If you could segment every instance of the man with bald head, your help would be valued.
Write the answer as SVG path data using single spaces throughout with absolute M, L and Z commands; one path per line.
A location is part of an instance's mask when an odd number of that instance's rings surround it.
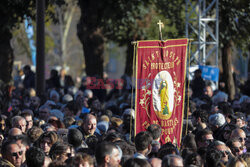
M 160 158 L 151 158 L 150 160 L 149 158 L 149 163 L 150 163 L 152 167 L 161 167 L 162 161 Z
M 246 149 L 246 148 L 245 144 L 247 139 L 246 136 L 246 135 L 245 131 L 239 128 L 237 128 L 233 130 L 231 134 L 230 139 L 237 138 L 238 138 L 240 142 L 244 149 L 243 153 L 244 152 L 248 151 Z
M 22 135 L 22 133 L 21 129 L 17 128 L 11 128 L 8 133 L 8 137 L 11 138 L 17 136 Z
M 77 128 L 82 132 L 83 136 L 83 138 L 84 140 L 90 136 L 94 135 L 96 129 L 97 121 L 96 117 L 94 115 L 90 114 L 86 114 L 84 118 L 83 117 L 83 122 L 81 126 Z

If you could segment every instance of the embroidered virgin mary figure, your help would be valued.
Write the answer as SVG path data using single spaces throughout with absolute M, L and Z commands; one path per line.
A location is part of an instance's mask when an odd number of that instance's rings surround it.
M 168 84 L 166 80 L 162 80 L 160 83 L 159 92 L 161 103 L 161 111 L 163 114 L 164 115 L 170 114 L 169 113 L 169 105 L 168 101 L 169 103 L 168 90 Z

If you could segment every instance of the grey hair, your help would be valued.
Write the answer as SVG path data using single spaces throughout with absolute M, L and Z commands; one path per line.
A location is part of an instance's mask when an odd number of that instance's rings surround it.
M 86 89 L 84 92 L 84 96 L 88 97 L 88 98 L 93 96 L 93 91 L 89 89 Z
M 24 118 L 21 116 L 14 116 L 11 120 L 11 124 L 13 128 L 20 120 L 25 120 L 26 122 L 25 118 Z
M 181 156 L 173 154 L 171 154 L 164 156 L 164 157 L 162 161 L 162 167 L 170 167 L 171 165 L 172 160 L 175 158 L 176 158 L 182 161 L 183 163 L 183 158 Z
M 225 143 L 219 140 L 215 140 L 213 143 L 213 147 L 214 145 L 215 147 L 221 145 L 227 145 Z
M 60 97 L 59 93 L 55 90 L 52 90 L 50 93 L 50 98 L 51 100 L 54 95 L 55 95 L 58 101 L 59 101 Z

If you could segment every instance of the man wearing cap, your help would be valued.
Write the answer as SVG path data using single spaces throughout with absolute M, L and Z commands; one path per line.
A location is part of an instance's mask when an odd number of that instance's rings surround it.
M 237 112 L 234 114 L 235 122 L 236 126 L 242 129 L 246 132 L 247 131 L 246 128 L 246 118 L 245 114 L 244 114 L 241 112 Z

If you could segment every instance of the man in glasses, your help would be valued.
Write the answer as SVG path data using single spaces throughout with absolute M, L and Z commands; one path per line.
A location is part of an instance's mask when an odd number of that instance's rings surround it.
M 247 139 L 246 136 L 246 135 L 245 131 L 239 128 L 237 128 L 233 130 L 231 134 L 230 139 L 237 138 L 238 138 L 243 148 L 243 152 L 245 153 L 247 151 L 246 148 L 245 144 Z
M 209 145 L 209 149 L 213 149 L 217 150 L 222 154 L 222 158 L 221 159 L 225 165 L 227 163 L 230 157 L 228 156 L 231 156 L 231 151 L 226 145 L 224 142 L 217 140 L 214 141 L 214 142 Z
M 213 137 L 213 133 L 212 131 L 207 129 L 203 129 L 203 130 L 198 131 L 195 136 L 195 140 L 198 148 L 207 148 L 209 144 L 211 144 L 212 143 L 214 139 Z
M 231 150 L 234 156 L 238 156 L 243 154 L 244 149 L 239 139 L 237 138 L 233 138 L 231 139 L 227 142 L 228 147 L 231 149 Z
M 23 151 L 22 153 L 21 149 L 15 141 L 9 141 L 8 140 L 4 142 L 1 149 L 2 159 L 0 161 L 0 166 L 18 167 L 20 167 L 22 163 L 22 157 Z

